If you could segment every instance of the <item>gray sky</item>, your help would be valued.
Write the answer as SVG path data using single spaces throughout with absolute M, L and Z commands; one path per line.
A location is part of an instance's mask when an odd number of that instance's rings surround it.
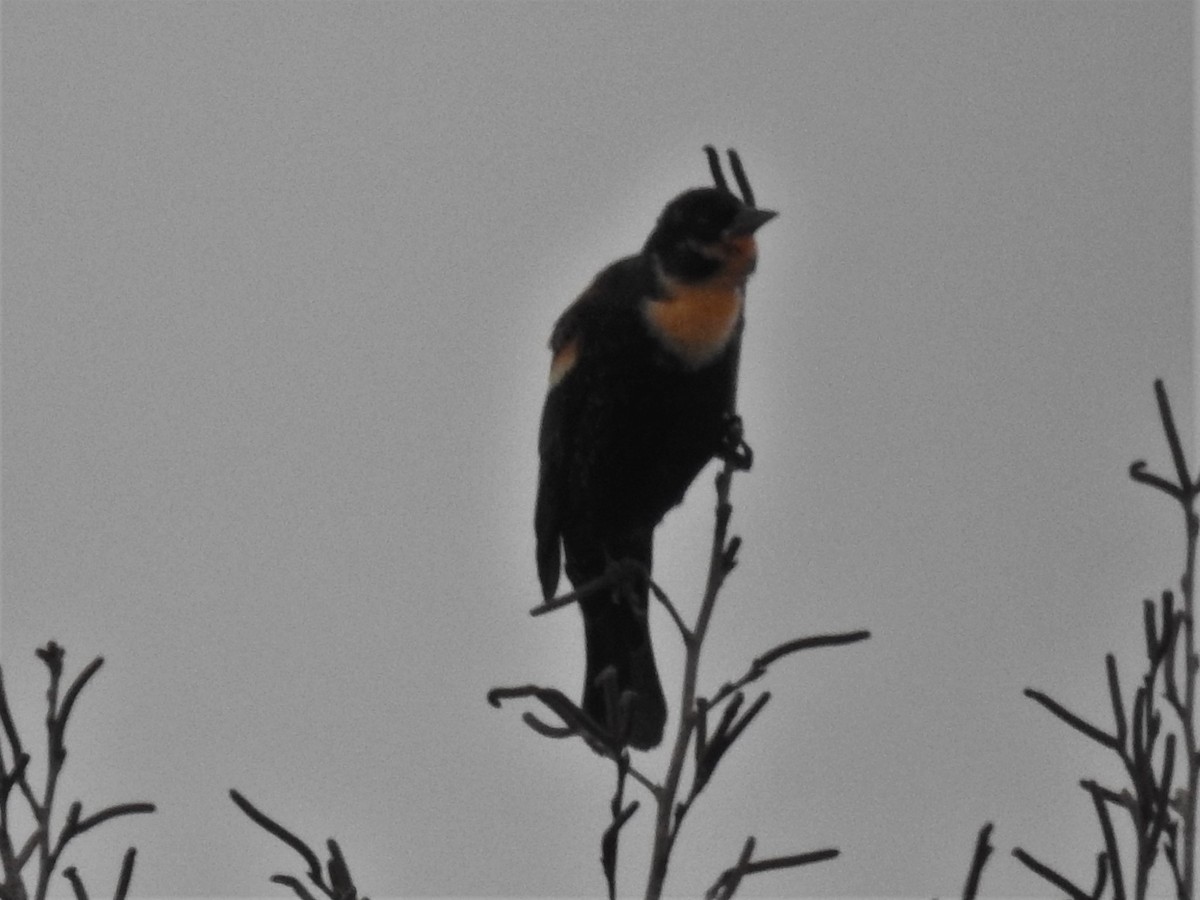
M 1107 724 L 1102 654 L 1116 649 L 1128 680 L 1139 660 L 1140 599 L 1176 582 L 1182 561 L 1181 523 L 1168 501 L 1125 478 L 1133 458 L 1169 472 L 1151 381 L 1164 376 L 1187 434 L 1192 425 L 1191 8 L 1187 3 L 325 4 L 3 4 L 3 662 L 19 720 L 36 735 L 44 682 L 32 649 L 52 637 L 67 646 L 72 672 L 98 653 L 108 661 L 78 708 L 64 791 L 88 804 L 152 798 L 161 812 L 88 835 L 73 858 L 95 893 L 110 891 L 123 847 L 139 846 L 135 894 L 253 896 L 294 859 L 237 813 L 225 793 L 233 785 L 315 842 L 335 834 L 371 895 L 598 895 L 597 838 L 607 819 L 611 770 L 579 746 L 548 742 L 483 701 L 488 687 L 534 680 L 577 693 L 582 676 L 581 626 L 573 610 L 537 620 L 531 524 L 537 430 L 553 319 L 604 263 L 638 248 L 666 199 L 706 180 L 702 143 L 739 148 L 761 201 L 783 214 L 763 232 L 743 357 L 741 403 L 757 466 L 733 488 L 743 560 L 718 608 L 701 689 L 740 673 L 752 656 L 788 636 L 869 627 L 869 643 L 783 662 L 765 684 L 775 696 L 693 812 L 673 868 L 672 891 L 696 895 L 754 834 L 764 855 L 840 846 L 840 860 L 751 882 L 748 891 L 777 895 L 945 896 L 960 889 L 977 827 L 996 822 L 989 895 L 1046 893 L 1007 853 L 1018 844 L 1084 878 L 1101 841 L 1079 777 L 1119 778 L 1114 765 L 1020 694 L 1030 684 Z M 661 528 L 656 576 L 686 612 L 695 610 L 712 514 L 708 474 Z M 639 812 L 621 850 L 626 890 L 638 892 L 652 817 Z M 678 684 L 682 655 L 663 616 L 653 622 L 666 683 Z

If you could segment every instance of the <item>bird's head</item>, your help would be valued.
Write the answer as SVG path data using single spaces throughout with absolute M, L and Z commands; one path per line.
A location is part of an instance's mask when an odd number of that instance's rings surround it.
M 754 236 L 757 229 L 776 216 L 776 212 L 748 205 L 727 190 L 716 188 L 696 188 L 679 195 L 665 207 L 647 241 L 644 252 L 651 257 L 663 275 L 677 281 L 696 282 L 724 274 L 742 279 L 753 270 L 757 252 Z

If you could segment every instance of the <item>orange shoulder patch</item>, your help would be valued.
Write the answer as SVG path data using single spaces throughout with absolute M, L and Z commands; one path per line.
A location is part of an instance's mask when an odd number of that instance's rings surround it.
M 578 359 L 580 347 L 579 339 L 575 337 L 565 342 L 554 354 L 551 361 L 549 376 L 549 383 L 550 387 L 556 386 L 574 366 Z

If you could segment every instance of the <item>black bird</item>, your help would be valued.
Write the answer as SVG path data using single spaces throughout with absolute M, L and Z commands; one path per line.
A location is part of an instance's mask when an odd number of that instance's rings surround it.
M 735 399 L 746 281 L 757 263 L 755 232 L 777 213 L 757 208 L 736 153 L 729 153 L 743 199 L 728 190 L 714 149 L 705 147 L 717 186 L 692 189 L 668 202 L 641 251 L 606 267 L 557 320 L 550 341 L 552 361 L 539 438 L 540 473 L 535 515 L 538 572 L 545 599 L 555 596 L 564 554 L 566 574 L 576 588 L 617 571 L 612 564 L 631 560 L 642 577 L 621 579 L 580 599 L 588 654 L 582 708 L 601 728 L 618 736 L 604 682 L 615 678 L 615 697 L 633 691 L 632 710 L 625 736 L 629 745 L 646 750 L 661 742 L 667 714 L 648 629 L 648 579 L 652 561 L 653 531 L 712 457 L 728 452 L 738 438 Z

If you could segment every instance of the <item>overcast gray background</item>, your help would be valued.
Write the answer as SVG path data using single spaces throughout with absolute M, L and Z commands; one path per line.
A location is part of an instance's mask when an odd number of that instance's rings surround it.
M 137 844 L 136 895 L 256 895 L 295 858 L 239 815 L 225 795 L 233 785 L 314 842 L 336 834 L 370 895 L 598 895 L 598 836 L 607 819 L 611 770 L 580 746 L 546 741 L 483 700 L 489 686 L 536 681 L 579 690 L 582 630 L 573 610 L 537 620 L 531 525 L 537 428 L 552 320 L 603 264 L 638 247 L 668 197 L 707 180 L 702 143 L 740 148 L 761 201 L 783 214 L 762 233 L 760 270 L 751 286 L 740 399 L 757 465 L 734 485 L 743 562 L 721 600 L 702 676 L 709 691 L 768 646 L 793 635 L 869 627 L 869 643 L 782 662 L 765 684 L 775 697 L 693 812 L 672 869 L 672 891 L 696 896 L 754 833 L 763 855 L 839 846 L 840 860 L 748 883 L 750 894 L 944 896 L 960 890 L 976 829 L 992 819 L 998 848 L 984 882 L 991 896 L 1049 893 L 1007 854 L 1018 843 L 1086 881 L 1100 840 L 1080 776 L 1119 779 L 1115 766 L 1020 694 L 1032 684 L 1107 724 L 1102 654 L 1115 649 L 1129 679 L 1139 658 L 1140 600 L 1177 580 L 1183 556 L 1180 519 L 1167 500 L 1125 478 L 1135 457 L 1168 474 L 1151 381 L 1164 376 L 1187 434 L 1192 425 L 1191 10 L 1189 3 L 387 4 L 6 4 L 3 9 L 3 662 L 17 715 L 32 739 L 38 729 L 44 675 L 31 650 L 51 637 L 67 645 L 71 672 L 99 653 L 108 659 L 73 720 L 64 799 L 158 801 L 160 812 L 88 835 L 73 858 L 95 894 L 111 890 L 122 848 Z M 710 526 L 711 480 L 706 474 L 660 531 L 657 577 L 686 612 L 694 611 Z M 651 819 L 645 809 L 628 828 L 621 856 L 627 891 L 639 892 Z M 678 683 L 682 656 L 664 616 L 653 623 L 666 681 Z

